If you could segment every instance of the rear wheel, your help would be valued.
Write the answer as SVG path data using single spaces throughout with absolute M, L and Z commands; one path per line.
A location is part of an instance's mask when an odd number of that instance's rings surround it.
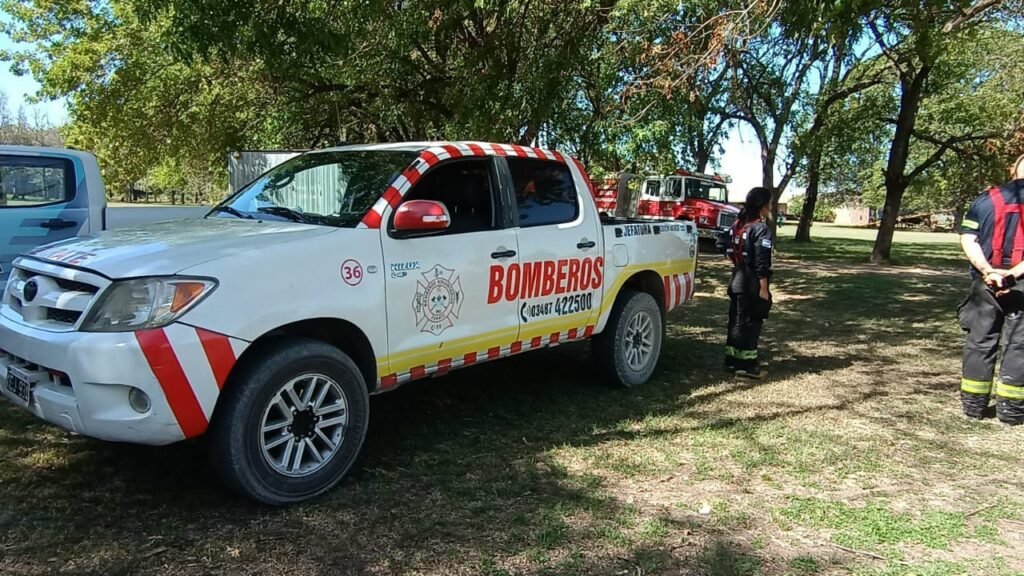
M 661 310 L 654 298 L 646 293 L 624 289 L 617 300 L 604 331 L 593 339 L 593 354 L 605 379 L 612 383 L 628 387 L 642 384 L 649 380 L 655 369 L 660 355 L 664 332 L 664 325 Z
M 362 374 L 352 360 L 340 350 L 316 340 L 298 339 L 271 345 L 233 377 L 217 410 L 208 434 L 211 463 L 228 485 L 244 496 L 268 505 L 283 505 L 298 502 L 321 494 L 336 485 L 356 462 L 365 439 L 369 413 L 369 396 Z

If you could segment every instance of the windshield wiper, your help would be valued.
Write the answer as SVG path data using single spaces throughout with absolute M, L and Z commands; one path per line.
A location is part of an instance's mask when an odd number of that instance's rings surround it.
M 268 207 L 262 207 L 257 209 L 258 212 L 283 217 L 294 222 L 305 223 L 310 223 L 310 218 L 298 211 L 282 206 L 270 206 Z
M 248 219 L 255 219 L 255 217 L 250 214 L 245 213 L 238 210 L 230 206 L 216 206 L 210 211 L 213 213 L 226 213 L 235 216 L 239 218 Z

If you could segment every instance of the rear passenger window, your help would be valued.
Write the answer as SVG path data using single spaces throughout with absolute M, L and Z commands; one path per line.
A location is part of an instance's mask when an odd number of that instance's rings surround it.
M 519 226 L 530 227 L 567 223 L 576 220 L 579 214 L 579 208 L 576 187 L 568 166 L 563 163 L 538 159 L 520 158 L 507 158 L 507 163 L 512 177 L 519 214 Z
M 74 197 L 74 183 L 72 163 L 67 159 L 26 156 L 0 156 L 0 208 L 9 208 L 30 207 L 69 201 Z

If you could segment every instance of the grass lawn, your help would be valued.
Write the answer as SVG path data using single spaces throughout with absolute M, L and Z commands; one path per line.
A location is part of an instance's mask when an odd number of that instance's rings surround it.
M 186 444 L 157 449 L 106 444 L 60 433 L 6 405 L 0 406 L 0 574 L 266 574 L 699 575 L 1006 576 L 1024 574 L 1024 497 L 1014 478 L 1024 465 L 1021 430 L 960 418 L 957 392 L 960 338 L 953 311 L 968 282 L 960 270 L 954 238 L 901 241 L 894 253 L 903 258 L 927 253 L 930 269 L 864 266 L 871 241 L 857 238 L 824 239 L 804 248 L 783 239 L 776 285 L 777 303 L 765 332 L 771 378 L 763 383 L 739 382 L 721 372 L 727 266 L 704 259 L 697 300 L 671 315 L 660 371 L 651 383 L 624 391 L 595 384 L 586 346 L 565 347 L 471 369 L 373 399 L 371 433 L 362 468 L 332 493 L 313 503 L 284 510 L 258 508 L 225 493 L 203 463 L 201 445 Z M 834 228 L 815 227 L 818 235 L 832 235 Z
M 835 263 L 866 263 L 869 259 L 877 233 L 875 229 L 845 227 L 816 222 L 812 228 L 812 243 L 800 245 L 791 242 L 789 254 L 797 259 Z M 896 231 L 892 254 L 894 265 L 900 267 L 918 267 L 923 266 L 936 268 L 965 267 L 965 261 L 958 247 L 958 236 L 953 233 L 937 233 L 910 231 Z M 795 223 L 782 228 L 779 234 L 783 244 L 794 237 L 796 230 Z M 816 241 L 819 237 L 827 241 Z

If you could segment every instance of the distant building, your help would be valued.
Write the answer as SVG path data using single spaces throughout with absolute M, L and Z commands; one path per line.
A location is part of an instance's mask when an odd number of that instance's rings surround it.
M 834 209 L 834 223 L 839 225 L 854 226 L 867 226 L 870 222 L 870 209 L 866 207 L 848 205 L 838 207 Z

